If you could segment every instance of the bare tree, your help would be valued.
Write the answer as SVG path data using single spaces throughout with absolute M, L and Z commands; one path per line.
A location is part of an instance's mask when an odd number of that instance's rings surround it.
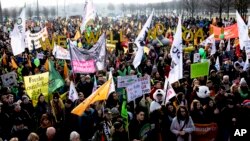
M 108 10 L 113 11 L 115 10 L 115 6 L 111 3 L 109 3 L 107 7 Z
M 33 11 L 32 11 L 31 7 L 28 7 L 26 11 L 27 16 L 28 14 L 29 19 L 31 19 L 33 15 Z
M 214 10 L 214 11 L 219 13 L 219 18 L 221 21 L 222 16 L 222 12 L 227 8 L 227 5 L 226 4 L 228 0 L 207 0 L 204 2 L 208 9 Z
M 44 17 L 45 15 L 46 20 L 48 18 L 49 12 L 48 8 L 44 7 L 43 6 L 43 12 L 42 10 Z
M 6 8 L 4 9 L 3 10 L 3 16 L 7 18 L 8 17 L 10 16 L 10 13 L 8 9 Z
M 192 18 L 194 17 L 194 14 L 198 8 L 200 4 L 200 0 L 183 0 L 183 8 L 187 10 L 186 11 L 190 13 Z
M 14 8 L 10 11 L 10 15 L 14 20 L 17 16 L 17 10 L 18 9 Z
M 52 7 L 50 10 L 50 12 L 51 16 L 55 16 L 56 15 L 56 11 L 55 7 Z
M 248 0 L 235 0 L 235 7 L 244 19 L 246 19 L 246 17 L 248 10 L 247 10 L 250 5 L 250 1 Z

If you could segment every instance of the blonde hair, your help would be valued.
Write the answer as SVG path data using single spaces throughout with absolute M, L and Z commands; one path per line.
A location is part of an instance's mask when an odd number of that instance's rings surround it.
M 29 134 L 27 141 L 39 141 L 39 136 L 35 133 L 33 132 Z
M 11 141 L 18 141 L 18 138 L 16 137 L 14 137 L 9 140 Z

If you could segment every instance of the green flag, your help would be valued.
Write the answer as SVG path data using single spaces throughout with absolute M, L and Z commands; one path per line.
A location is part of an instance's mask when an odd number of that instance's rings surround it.
M 63 86 L 64 86 L 64 81 L 61 76 L 57 70 L 55 70 L 54 65 L 49 59 L 49 94 L 53 93 L 55 91 L 59 88 Z
M 123 101 L 121 111 L 121 115 L 123 119 L 125 125 L 124 126 L 127 132 L 128 130 L 128 116 L 127 105 L 126 94 L 123 94 Z
M 209 62 L 205 62 L 203 63 L 199 63 L 191 64 L 191 69 L 190 67 L 191 71 L 191 78 L 195 78 L 204 76 L 208 76 L 209 72 L 209 64 L 210 66 Z

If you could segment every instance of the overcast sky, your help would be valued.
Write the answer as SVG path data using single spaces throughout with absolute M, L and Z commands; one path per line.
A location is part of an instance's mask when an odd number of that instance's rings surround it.
M 131 3 L 152 3 L 161 2 L 172 1 L 170 0 L 93 0 L 94 3 L 111 3 L 115 4 L 126 3 L 124 4 Z M 36 5 L 36 2 L 37 0 L 0 0 L 2 2 L 2 6 L 3 8 L 10 7 L 22 7 L 26 1 L 27 6 L 28 5 Z M 38 1 L 41 6 L 48 5 L 50 6 L 57 5 L 57 1 L 59 5 L 64 5 L 64 1 L 65 1 L 66 5 L 72 3 L 78 3 L 82 4 L 86 1 L 84 0 L 39 0 Z

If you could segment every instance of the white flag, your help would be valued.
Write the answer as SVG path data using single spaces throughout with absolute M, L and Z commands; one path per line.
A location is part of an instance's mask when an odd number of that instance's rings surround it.
M 23 51 L 24 53 L 25 47 L 25 26 L 26 22 L 25 13 L 25 6 L 22 10 L 21 14 L 20 15 L 17 20 L 17 23 L 15 23 L 13 31 L 10 33 L 11 43 L 12 51 L 14 56 L 15 56 L 22 53 Z
M 215 42 L 214 34 L 211 35 L 201 43 L 199 44 L 203 46 L 208 46 L 206 45 L 211 44 L 212 46 L 211 50 L 210 55 L 212 55 L 216 53 L 216 49 Z
M 244 72 L 245 70 L 246 72 L 249 67 L 249 59 L 247 55 L 246 56 L 246 60 L 243 68 Z
M 164 87 L 164 92 L 166 92 L 166 96 L 165 105 L 168 101 L 169 103 L 169 100 L 175 96 L 176 96 L 176 94 L 174 90 L 170 84 L 167 77 L 165 78 Z
M 249 39 L 248 34 L 248 30 L 247 26 L 239 14 L 237 10 L 236 13 L 236 17 L 238 29 L 239 41 L 240 45 L 240 49 L 243 50 L 243 49 L 245 45 L 245 44 L 244 42 Z
M 85 30 L 86 26 L 89 21 L 90 20 L 95 18 L 95 12 L 93 4 L 93 1 L 91 0 L 87 0 L 85 4 L 83 17 L 82 17 L 81 32 L 81 33 Z
M 146 36 L 151 24 L 152 19 L 154 12 L 153 10 L 151 14 L 149 17 L 143 27 L 139 34 L 135 40 L 135 44 L 136 44 L 138 49 L 136 53 L 135 57 L 133 61 L 133 65 L 135 69 L 136 68 L 140 65 L 141 61 L 144 51 L 145 42 Z
M 250 30 L 250 16 L 248 16 L 248 27 Z
M 108 77 L 109 80 L 112 79 L 111 82 L 111 83 L 108 95 L 109 95 L 114 92 L 115 92 L 115 86 L 113 78 L 112 71 L 110 71 L 109 74 L 109 79 Z
M 183 52 L 182 45 L 182 34 L 181 21 L 181 17 L 179 17 L 177 28 L 176 32 L 174 36 L 174 40 L 171 48 L 170 53 L 172 60 L 171 65 L 171 69 L 169 75 L 169 80 L 170 84 L 171 84 L 183 78 L 183 57 L 182 50 Z
M 78 95 L 77 91 L 76 91 L 74 83 L 71 81 L 70 86 L 70 88 L 68 98 L 73 102 L 79 98 Z
M 220 66 L 219 57 L 217 57 L 215 66 L 218 72 L 220 70 Z
M 230 39 L 229 38 L 227 46 L 226 51 L 230 51 L 231 47 Z

